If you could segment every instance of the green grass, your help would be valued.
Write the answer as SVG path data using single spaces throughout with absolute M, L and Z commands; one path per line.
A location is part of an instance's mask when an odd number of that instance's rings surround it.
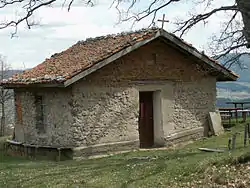
M 213 166 L 222 167 L 226 164 L 232 165 L 238 162 L 245 162 L 250 156 L 250 146 L 243 148 L 243 125 L 237 125 L 229 132 L 217 137 L 206 138 L 178 149 L 140 151 L 131 152 L 127 153 L 114 155 L 109 157 L 96 159 L 88 159 L 76 161 L 50 162 L 52 161 L 32 161 L 22 158 L 6 156 L 2 150 L 0 150 L 0 187 L 68 187 L 119 187 L 189 187 L 189 182 L 195 182 L 196 187 L 202 187 L 202 181 L 210 173 L 209 169 Z M 237 148 L 234 152 L 216 153 L 210 153 L 199 151 L 198 148 L 203 147 L 222 148 L 227 146 L 228 137 L 235 132 L 241 132 L 237 137 Z

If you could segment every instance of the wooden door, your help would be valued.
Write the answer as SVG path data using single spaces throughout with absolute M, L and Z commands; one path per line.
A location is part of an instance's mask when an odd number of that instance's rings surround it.
M 139 121 L 139 131 L 140 147 L 144 148 L 151 147 L 154 145 L 154 140 L 153 121 L 153 92 L 140 92 L 139 95 L 140 110 Z

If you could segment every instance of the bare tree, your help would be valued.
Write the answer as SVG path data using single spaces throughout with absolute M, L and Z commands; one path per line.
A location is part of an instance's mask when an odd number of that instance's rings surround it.
M 28 27 L 29 29 L 36 24 L 32 18 L 33 14 L 43 7 L 50 6 L 54 4 L 55 3 L 60 2 L 60 0 L 0 0 L 0 11 L 1 9 L 3 10 L 14 6 L 20 8 L 25 13 L 20 16 L 19 16 L 14 20 L 0 20 L 0 29 L 6 29 L 4 28 L 14 27 L 14 31 L 12 34 L 12 38 L 17 32 L 17 26 L 24 22 Z M 62 7 L 66 6 L 68 10 L 69 11 L 74 1 L 74 0 L 65 0 L 61 1 L 61 3 Z M 87 6 L 91 6 L 91 7 L 95 5 L 91 0 L 83 0 L 82 3 Z
M 249 15 L 250 11 L 250 6 L 248 0 L 238 0 L 230 4 L 231 1 L 227 4 L 219 6 L 219 0 L 192 0 L 193 7 L 202 5 L 205 8 L 197 11 L 192 10 L 185 19 L 177 19 L 174 23 L 176 27 L 174 33 L 182 37 L 198 24 L 206 25 L 210 21 L 213 19 L 217 19 L 216 15 L 223 13 L 227 16 L 227 20 L 221 22 L 221 32 L 213 35 L 212 39 L 210 44 L 211 54 L 217 59 L 224 57 L 224 65 L 230 68 L 233 64 L 237 63 L 241 66 L 239 59 L 241 56 L 249 52 L 245 47 L 249 47 L 250 41 L 249 35 L 250 27 L 250 20 Z M 133 8 L 136 7 L 139 2 L 138 0 L 129 0 L 130 6 L 125 11 L 122 0 L 114 0 L 113 4 L 114 3 L 119 12 L 121 21 L 133 21 L 133 25 L 141 21 L 146 18 L 151 18 L 150 26 L 155 24 L 157 13 L 161 10 L 165 8 L 166 9 L 174 4 L 186 3 L 184 0 L 153 0 L 148 2 L 148 6 L 145 8 L 136 12 L 133 12 Z M 229 53 L 235 54 L 232 56 L 228 56 Z M 244 19 L 244 23 L 242 20 L 241 13 Z
M 218 58 L 222 57 L 230 53 L 237 54 L 224 63 L 229 67 L 238 60 L 241 55 L 247 53 L 246 47 L 250 47 L 250 4 L 249 0 L 242 0 L 228 1 L 229 3 L 222 6 L 216 6 L 221 0 L 192 0 L 193 6 L 202 5 L 206 7 L 205 10 L 201 10 L 201 12 L 190 12 L 190 16 L 183 20 L 178 20 L 175 22 L 176 28 L 175 33 L 181 37 L 188 32 L 195 26 L 198 24 L 202 24 L 206 25 L 217 13 L 223 13 L 228 14 L 228 20 L 222 24 L 223 26 L 220 33 L 213 36 L 211 44 L 212 54 Z M 149 17 L 153 18 L 149 26 L 154 25 L 157 14 L 160 10 L 170 7 L 173 4 L 180 4 L 186 1 L 182 0 L 152 0 L 146 1 L 147 6 L 141 9 L 139 5 L 140 1 L 138 0 L 113 0 L 111 6 L 115 7 L 119 13 L 120 21 L 133 21 L 133 23 L 139 22 L 144 19 Z M 16 29 L 20 23 L 25 22 L 29 29 L 30 27 L 35 24 L 32 18 L 33 14 L 42 7 L 52 5 L 55 3 L 60 4 L 69 10 L 74 3 L 74 0 L 62 0 L 64 1 L 56 0 L 0 0 L 0 10 L 14 5 L 20 7 L 24 10 L 24 14 L 15 20 L 7 20 L 0 23 L 0 29 L 11 27 L 15 28 L 13 35 L 15 35 L 17 30 Z M 95 0 L 82 0 L 83 5 L 91 6 L 91 7 L 95 6 Z
M 243 18 L 244 28 L 244 34 L 248 43 L 247 46 L 249 49 L 250 47 L 250 1 L 244 0 L 236 0 L 238 8 L 239 9 L 241 13 Z
M 7 90 L 2 87 L 0 87 L 0 96 L 1 114 L 1 119 L 0 132 L 0 136 L 4 136 L 5 134 L 5 125 L 6 123 L 5 118 L 6 120 L 5 113 L 5 105 L 6 101 L 10 100 L 12 96 L 11 90 Z M 6 63 L 5 62 L 2 56 L 0 56 L 0 65 L 1 67 L 0 72 L 1 80 L 6 79 L 8 77 L 8 73 L 10 70 L 10 66 Z

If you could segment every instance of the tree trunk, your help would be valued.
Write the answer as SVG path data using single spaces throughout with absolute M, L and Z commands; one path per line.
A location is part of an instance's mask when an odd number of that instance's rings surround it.
M 1 104 L 1 129 L 0 136 L 4 136 L 5 132 L 5 112 L 4 97 L 4 89 L 5 88 L 1 87 L 1 97 L 2 95 Z
M 2 133 L 1 133 L 3 137 L 5 134 L 5 116 L 2 116 L 1 119 L 1 121 Z
M 4 101 L 2 101 L 1 104 L 1 113 L 2 111 L 1 118 L 1 131 L 0 136 L 4 136 L 5 134 L 5 110 Z M 2 94 L 4 91 L 5 90 L 1 89 L 2 91 L 1 90 Z
M 237 6 L 242 15 L 244 26 L 244 34 L 248 43 L 247 47 L 250 48 L 250 1 L 248 0 L 236 0 Z
M 4 136 L 5 132 L 5 114 L 4 103 L 1 103 L 1 109 L 2 113 L 1 118 L 1 131 L 0 136 Z

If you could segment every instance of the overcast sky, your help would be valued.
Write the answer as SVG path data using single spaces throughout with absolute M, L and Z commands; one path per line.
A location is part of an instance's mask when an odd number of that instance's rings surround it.
M 111 2 L 107 0 L 99 0 L 98 4 L 94 7 L 85 7 L 76 2 L 68 13 L 67 8 L 63 8 L 59 5 L 55 5 L 52 7 L 47 7 L 42 9 L 36 13 L 34 19 L 40 24 L 28 30 L 25 25 L 21 25 L 18 29 L 17 37 L 12 38 L 10 37 L 11 29 L 0 30 L 0 52 L 5 58 L 8 63 L 14 68 L 20 69 L 33 67 L 41 62 L 55 53 L 66 49 L 78 41 L 83 40 L 87 38 L 125 31 L 131 31 L 131 23 L 116 24 L 118 20 L 118 14 L 115 8 L 109 8 Z M 206 50 L 208 41 L 212 33 L 219 32 L 220 22 L 226 19 L 226 17 L 222 15 L 216 15 L 212 20 L 205 28 L 201 25 L 192 30 L 184 39 L 200 50 Z M 193 8 L 189 1 L 185 0 L 190 3 L 173 5 L 163 10 L 157 15 L 157 19 L 162 17 L 163 12 L 170 21 L 170 23 L 165 24 L 165 29 L 171 32 L 174 28 L 173 21 L 174 23 L 176 17 L 182 18 L 188 15 L 185 13 L 192 8 Z M 17 10 L 12 7 L 0 11 L 0 21 L 12 18 L 17 16 Z M 148 26 L 151 20 L 150 18 L 149 18 L 142 21 L 133 28 L 133 30 Z M 142 8 L 148 5 L 146 0 L 136 8 Z M 225 3 L 228 4 L 232 0 L 220 0 L 221 4 Z M 156 23 L 160 27 L 162 23 Z M 196 7 L 196 9 L 201 9 L 201 7 Z

